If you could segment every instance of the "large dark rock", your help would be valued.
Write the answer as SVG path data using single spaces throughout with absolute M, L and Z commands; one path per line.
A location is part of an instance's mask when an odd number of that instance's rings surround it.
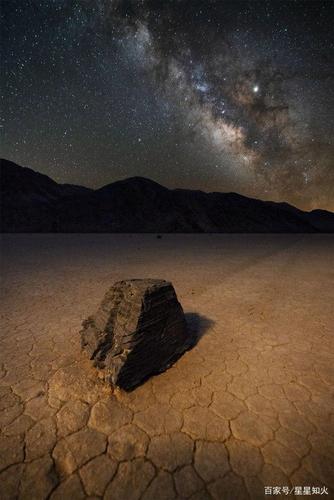
M 81 336 L 82 347 L 94 362 L 95 366 L 104 370 L 106 379 L 126 390 L 134 388 L 151 375 L 164 371 L 178 359 L 191 345 L 191 336 L 186 327 L 186 323 L 182 307 L 178 301 L 172 284 L 164 280 L 150 279 L 134 279 L 115 283 L 106 294 L 96 314 L 84 321 Z

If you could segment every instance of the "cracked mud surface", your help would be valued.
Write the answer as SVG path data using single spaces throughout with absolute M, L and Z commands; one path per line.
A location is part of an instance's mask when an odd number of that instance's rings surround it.
M 327 486 L 334 493 L 334 356 L 333 352 L 334 298 L 334 240 L 331 236 L 205 235 L 167 235 L 158 240 L 152 235 L 6 235 L 2 244 L 2 303 L 0 369 L 0 499 L 58 499 L 101 498 L 119 500 L 190 498 L 194 500 L 264 498 L 264 486 Z M 198 344 L 166 372 L 151 379 L 131 393 L 113 391 L 105 385 L 80 350 L 79 330 L 83 319 L 95 311 L 107 288 L 115 281 L 135 277 L 151 277 L 172 280 L 190 326 L 199 335 Z

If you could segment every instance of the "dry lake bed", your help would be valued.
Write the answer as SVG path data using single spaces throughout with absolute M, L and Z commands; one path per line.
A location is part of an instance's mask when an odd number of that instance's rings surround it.
M 334 306 L 334 238 L 328 235 L 162 235 L 161 240 L 154 235 L 6 235 L 2 237 L 1 268 L 0 425 L 0 499 L 56 499 L 103 498 L 115 500 L 226 499 L 268 498 L 280 495 L 291 499 L 299 492 L 333 498 L 334 490 Z M 132 392 L 113 391 L 104 384 L 80 350 L 81 321 L 95 311 L 109 286 L 118 280 L 138 277 L 162 278 L 172 281 L 191 328 L 198 336 L 197 344 L 164 373 L 154 377 Z

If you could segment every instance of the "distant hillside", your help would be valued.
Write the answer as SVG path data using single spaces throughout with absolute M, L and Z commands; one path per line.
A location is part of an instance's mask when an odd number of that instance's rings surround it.
M 65 184 L 61 185 L 44 175 L 6 160 L 1 160 L 0 178 L 1 182 L 1 224 L 0 228 L 2 232 L 139 232 L 200 233 L 205 232 L 232 233 L 240 232 L 249 233 L 257 232 L 290 233 L 334 232 L 334 214 L 321 210 L 305 212 L 285 203 L 266 202 L 249 198 L 233 193 L 208 193 L 182 189 L 170 190 L 148 179 L 135 177 L 113 183 L 96 190 Z

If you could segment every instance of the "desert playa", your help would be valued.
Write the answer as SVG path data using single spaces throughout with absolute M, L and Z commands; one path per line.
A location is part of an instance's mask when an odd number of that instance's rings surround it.
M 294 497 L 294 486 L 330 498 L 334 490 L 334 356 L 333 352 L 334 298 L 334 238 L 328 235 L 165 235 L 158 239 L 156 235 L 26 235 L 2 236 L 1 275 L 2 302 L 0 363 L 0 497 L 4 499 L 59 499 L 102 498 L 115 500 L 224 499 L 259 499 L 275 494 Z M 117 280 L 147 277 L 171 280 L 184 309 L 189 327 L 197 336 L 197 344 L 164 373 L 153 377 L 132 392 L 113 390 L 105 384 L 80 350 L 80 332 L 82 320 L 96 310 L 107 289 Z

